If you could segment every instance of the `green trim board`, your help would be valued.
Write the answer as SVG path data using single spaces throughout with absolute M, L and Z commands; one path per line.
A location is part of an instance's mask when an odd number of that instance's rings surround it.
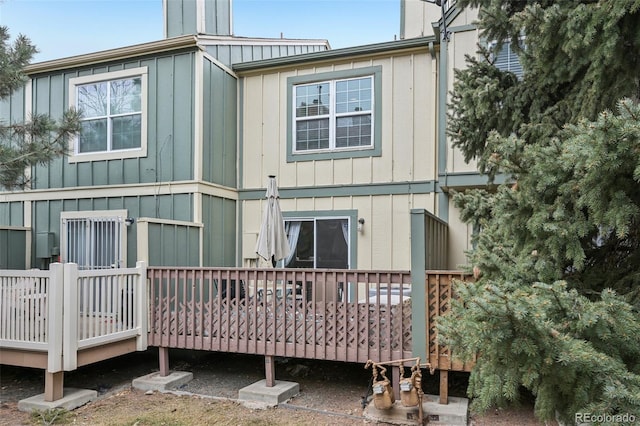
M 493 182 L 489 182 L 488 176 L 477 172 L 466 172 L 464 173 L 455 173 L 451 174 L 443 173 L 439 174 L 437 192 L 441 189 L 446 191 L 450 188 L 459 188 L 478 187 L 493 186 L 506 183 L 510 180 L 506 174 L 502 173 L 496 175 Z
M 297 218 L 302 219 L 321 218 L 349 218 L 350 230 L 349 252 L 350 260 L 349 265 L 350 269 L 357 269 L 357 217 L 358 213 L 357 210 L 319 210 L 315 211 L 283 211 L 282 214 L 285 219 L 292 219 Z
M 465 24 L 467 25 L 463 25 L 452 27 L 447 27 L 447 31 L 451 33 L 460 32 L 473 31 L 478 29 L 478 26 L 474 24 Z
M 393 183 L 371 184 L 337 185 L 306 187 L 284 188 L 278 188 L 281 199 L 294 198 L 312 198 L 316 197 L 357 196 L 388 195 L 419 194 L 432 193 L 436 191 L 436 181 L 416 181 L 414 182 L 403 182 Z M 255 189 L 239 190 L 239 200 L 253 200 L 264 199 L 266 188 Z
M 382 66 L 374 66 L 331 72 L 325 72 L 287 78 L 287 135 L 286 148 L 287 162 L 307 161 L 348 158 L 381 156 L 382 135 Z M 345 149 L 322 152 L 304 153 L 293 153 L 293 146 L 294 109 L 293 105 L 294 89 L 296 85 L 323 81 L 372 76 L 373 76 L 374 103 L 373 107 L 374 139 L 372 148 L 360 149 Z
M 406 7 L 406 0 L 400 0 L 400 28 L 399 30 L 400 38 L 403 39 L 405 38 L 406 23 L 405 19 Z
M 426 330 L 426 318 L 425 281 L 426 259 L 425 228 L 425 217 L 428 212 L 424 209 L 411 209 L 410 213 L 411 251 L 411 278 L 412 284 L 411 288 L 412 308 L 412 330 Z M 413 333 L 412 338 L 412 355 L 421 359 L 428 360 L 426 333 Z

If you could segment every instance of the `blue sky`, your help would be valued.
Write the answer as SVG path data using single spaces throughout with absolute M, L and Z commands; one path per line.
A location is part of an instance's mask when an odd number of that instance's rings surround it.
M 19 33 L 27 35 L 40 51 L 34 58 L 33 62 L 37 62 L 163 39 L 162 0 L 0 0 L 0 25 L 8 26 L 12 39 Z M 235 35 L 253 37 L 280 37 L 281 32 L 285 38 L 327 39 L 333 49 L 389 41 L 400 34 L 400 0 L 233 0 L 233 30 Z

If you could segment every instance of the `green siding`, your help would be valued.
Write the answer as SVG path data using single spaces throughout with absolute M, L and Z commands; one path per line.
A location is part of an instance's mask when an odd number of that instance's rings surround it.
M 24 90 L 21 86 L 13 92 L 9 97 L 0 100 L 0 116 L 4 123 L 11 123 L 11 124 L 24 122 Z
M 174 37 L 187 34 L 197 34 L 197 29 L 196 22 L 197 16 L 196 12 L 197 4 L 197 0 L 172 0 L 164 2 L 167 8 L 167 11 L 165 19 L 167 19 L 166 28 L 166 37 Z
M 411 272 L 412 288 L 411 292 L 413 313 L 411 317 L 413 330 L 427 330 L 426 317 L 426 300 L 424 287 L 425 283 L 426 257 L 427 256 L 424 236 L 426 232 L 425 226 L 426 222 L 425 220 L 426 210 L 422 209 L 411 209 Z M 427 344 L 427 338 L 426 333 L 413 333 L 412 338 L 412 354 L 423 359 L 429 359 L 426 352 Z
M 235 266 L 236 242 L 236 202 L 232 200 L 209 196 L 204 195 L 202 200 L 203 212 L 204 235 L 203 240 L 203 266 Z
M 41 201 L 33 202 L 33 234 L 40 232 L 51 232 L 55 234 L 55 240 L 54 245 L 60 247 L 61 212 L 78 211 L 111 210 L 126 209 L 130 218 L 147 217 L 185 221 L 191 221 L 194 215 L 193 208 L 193 194 L 176 194 L 172 195 L 150 196 L 138 196 L 103 198 Z M 127 227 L 127 266 L 134 266 L 137 260 L 136 224 Z M 32 247 L 32 264 L 35 264 L 35 247 Z M 0 204 L 0 211 L 2 211 L 2 204 Z
M 193 179 L 194 137 L 194 108 L 195 104 L 194 89 L 194 59 L 189 55 L 174 56 L 173 67 L 173 121 L 172 125 L 173 135 L 173 143 L 181 148 L 169 151 L 173 156 L 172 160 L 164 165 L 171 173 L 165 180 L 186 180 Z M 159 103 L 161 112 L 163 105 Z
M 190 226 L 156 223 L 149 223 L 149 266 L 199 266 L 199 237 L 200 228 L 195 226 Z
M 0 226 L 25 226 L 23 222 L 24 218 L 23 202 L 2 202 L 0 205 Z
M 167 6 L 166 27 L 167 37 L 173 37 L 190 34 L 198 34 L 197 21 L 197 12 L 198 6 L 196 0 L 170 0 L 165 2 Z M 201 29 L 204 33 L 212 35 L 231 35 L 231 25 L 230 21 L 231 9 L 231 0 L 204 0 L 204 28 Z
M 25 269 L 26 238 L 27 230 L 4 229 L 0 229 L 0 269 Z
M 160 57 L 146 57 L 119 63 L 82 68 L 78 70 L 33 76 L 33 104 L 35 113 L 47 114 L 58 119 L 68 107 L 69 78 L 121 70 L 126 68 L 147 67 L 148 73 L 147 130 L 147 157 L 70 163 L 67 158 L 57 158 L 48 165 L 33 167 L 34 189 L 161 182 L 193 179 L 194 133 L 194 75 L 195 53 L 189 51 L 168 53 Z M 2 120 L 14 111 L 5 106 L 0 111 Z
M 204 30 L 206 34 L 225 35 L 231 35 L 231 0 L 205 0 L 205 26 Z
M 237 155 L 236 143 L 237 135 L 237 98 L 236 94 L 237 86 L 237 80 L 215 64 L 205 59 L 203 66 L 203 89 L 204 93 L 203 114 L 203 180 L 231 187 L 236 187 Z
M 207 52 L 227 66 L 231 66 L 237 64 L 245 62 L 250 62 L 268 59 L 278 58 L 307 53 L 323 52 L 327 50 L 324 45 L 277 45 L 225 45 L 221 44 L 217 45 L 206 46 Z

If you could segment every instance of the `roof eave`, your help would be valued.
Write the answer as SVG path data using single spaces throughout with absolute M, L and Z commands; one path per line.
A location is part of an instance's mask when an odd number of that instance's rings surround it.
M 331 50 L 320 52 L 315 52 L 248 62 L 239 63 L 234 65 L 234 71 L 239 72 L 246 72 L 259 69 L 293 65 L 311 62 L 320 61 L 335 60 L 348 57 L 351 58 L 359 56 L 370 56 L 387 52 L 408 49 L 414 49 L 440 43 L 435 36 L 429 36 L 372 44 Z
M 28 75 L 38 74 L 43 73 L 100 63 L 125 59 L 138 56 L 189 48 L 194 48 L 198 46 L 198 38 L 194 35 L 186 35 L 177 37 L 112 49 L 74 56 L 31 64 L 25 67 L 24 71 Z
M 242 36 L 218 36 L 214 35 L 200 34 L 198 38 L 201 45 L 255 45 L 257 46 L 262 45 L 266 46 L 279 45 L 285 45 L 300 46 L 313 45 L 322 46 L 330 49 L 330 45 L 327 39 L 301 39 L 279 38 L 246 37 Z

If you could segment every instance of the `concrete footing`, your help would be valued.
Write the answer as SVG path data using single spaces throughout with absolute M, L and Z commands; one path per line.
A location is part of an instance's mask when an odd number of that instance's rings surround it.
M 468 399 L 464 398 L 448 397 L 449 404 L 439 404 L 439 396 L 429 395 L 423 395 L 423 401 L 422 405 L 423 413 L 423 420 L 430 425 L 466 426 L 468 423 Z M 376 408 L 372 400 L 365 409 L 364 413 L 364 417 L 375 421 L 399 425 L 414 425 L 418 424 L 419 416 L 419 407 L 406 407 L 402 405 L 400 401 L 396 401 L 390 409 L 382 410 Z
M 132 382 L 132 387 L 136 389 L 147 391 L 151 390 L 154 391 L 164 391 L 176 388 L 187 383 L 193 379 L 193 373 L 187 372 L 174 371 L 165 376 L 161 376 L 159 372 L 155 372 L 135 379 Z
M 97 399 L 97 391 L 93 390 L 70 388 L 64 388 L 62 398 L 52 401 L 45 401 L 45 395 L 44 393 L 18 401 L 18 409 L 21 411 L 30 412 L 35 410 L 44 411 L 57 408 L 63 408 L 68 410 L 72 410 Z
M 239 395 L 238 399 L 242 402 L 243 401 L 256 402 L 271 406 L 275 406 L 281 403 L 285 402 L 299 393 L 299 384 L 294 382 L 282 381 L 276 380 L 274 386 L 268 387 L 266 380 L 262 380 L 245 387 L 239 390 Z

